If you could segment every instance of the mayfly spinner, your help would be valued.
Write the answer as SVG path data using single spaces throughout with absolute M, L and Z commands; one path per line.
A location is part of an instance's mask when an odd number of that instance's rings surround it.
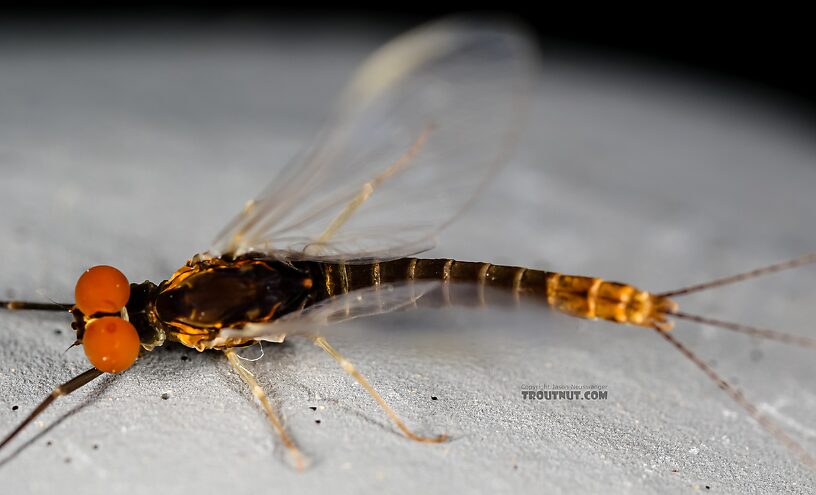
M 349 360 L 328 343 L 324 331 L 332 324 L 418 305 L 491 304 L 503 299 L 540 301 L 558 311 L 581 318 L 600 319 L 653 330 L 693 362 L 757 422 L 809 466 L 816 469 L 814 458 L 710 367 L 671 335 L 672 318 L 681 318 L 801 346 L 816 347 L 815 340 L 682 313 L 672 298 L 816 261 L 816 254 L 668 293 L 654 294 L 626 284 L 535 269 L 442 259 L 421 259 L 412 257 L 434 246 L 435 235 L 462 212 L 508 157 L 523 126 L 535 65 L 535 50 L 524 36 L 508 27 L 462 20 L 438 22 L 405 35 L 376 52 L 352 80 L 330 121 L 316 141 L 222 231 L 207 253 L 197 254 L 164 282 L 131 284 L 121 272 L 109 266 L 92 267 L 77 280 L 74 305 L 0 300 L 5 309 L 71 311 L 76 338 L 94 367 L 59 386 L 0 444 L 2 448 L 57 398 L 71 393 L 104 373 L 119 373 L 133 366 L 140 354 L 172 341 L 195 349 L 223 352 L 231 366 L 250 387 L 299 469 L 306 463 L 254 376 L 241 365 L 235 349 L 260 341 L 281 342 L 289 336 L 305 336 L 335 359 L 377 402 L 406 437 L 419 442 L 445 442 L 447 435 L 421 436 L 409 428 Z

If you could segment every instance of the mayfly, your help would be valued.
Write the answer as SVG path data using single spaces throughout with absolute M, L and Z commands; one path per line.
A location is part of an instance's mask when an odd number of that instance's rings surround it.
M 569 315 L 652 329 L 687 357 L 764 428 L 809 466 L 816 468 L 813 457 L 704 362 L 671 335 L 672 318 L 685 319 L 801 346 L 816 347 L 815 340 L 683 313 L 673 298 L 816 261 L 816 254 L 668 293 L 654 294 L 626 284 L 523 267 L 413 257 L 433 247 L 436 235 L 468 206 L 509 157 L 523 127 L 535 66 L 535 50 L 526 37 L 510 27 L 451 19 L 416 30 L 384 46 L 365 63 L 342 96 L 329 124 L 308 150 L 289 166 L 220 233 L 207 252 L 195 255 L 164 282 L 132 284 L 117 269 L 102 265 L 87 270 L 76 283 L 74 305 L 2 300 L 5 309 L 70 311 L 76 336 L 93 367 L 58 387 L 0 443 L 1 449 L 58 397 L 67 395 L 105 373 L 119 373 L 131 367 L 141 355 L 171 341 L 199 350 L 220 351 L 253 393 L 299 469 L 305 466 L 304 458 L 253 375 L 241 364 L 236 349 L 261 341 L 278 342 L 293 336 L 305 336 L 326 352 L 370 394 L 405 436 L 418 442 L 445 442 L 447 435 L 423 436 L 411 430 L 357 369 L 326 340 L 326 329 L 349 320 L 421 305 L 487 305 L 507 299 L 538 301 Z

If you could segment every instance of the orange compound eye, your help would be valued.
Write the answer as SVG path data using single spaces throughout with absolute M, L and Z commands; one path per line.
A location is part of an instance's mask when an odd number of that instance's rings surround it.
M 108 266 L 103 265 L 90 268 L 83 273 L 77 282 L 75 289 L 75 302 L 84 315 L 91 315 L 99 313 L 112 313 L 119 312 L 128 302 L 130 294 L 130 286 L 126 277 L 118 269 Z
M 86 326 L 82 342 L 86 356 L 94 367 L 103 372 L 116 373 L 123 371 L 130 367 L 138 357 L 140 349 L 140 341 L 138 333 L 132 324 L 118 317 L 104 317 L 93 320 Z

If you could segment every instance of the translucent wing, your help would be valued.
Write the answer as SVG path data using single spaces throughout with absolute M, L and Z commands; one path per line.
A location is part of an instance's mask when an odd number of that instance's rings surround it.
M 362 262 L 373 259 L 391 259 L 411 255 L 433 247 L 436 233 L 458 215 L 501 164 L 505 162 L 521 128 L 531 76 L 531 47 L 526 38 L 508 27 L 465 20 L 448 20 L 415 30 L 384 46 L 363 65 L 343 95 L 332 119 L 311 147 L 246 207 L 215 240 L 211 250 L 215 254 L 263 251 L 283 260 L 309 259 L 323 261 Z
M 282 317 L 267 323 L 247 325 L 240 329 L 227 329 L 220 332 L 219 337 L 251 338 L 274 342 L 282 342 L 286 336 L 305 335 L 312 336 L 322 334 L 328 326 L 358 318 L 383 314 L 413 306 L 421 297 L 442 286 L 442 281 L 431 281 L 413 282 L 407 281 L 397 284 L 389 284 L 361 289 L 327 299 L 301 310 Z
M 218 338 L 232 338 L 251 339 L 282 343 L 287 336 L 324 336 L 340 327 L 338 324 L 353 320 L 418 307 L 463 306 L 482 306 L 518 308 L 522 301 L 511 291 L 500 288 L 483 288 L 477 291 L 471 283 L 446 283 L 440 280 L 424 280 L 420 281 L 405 281 L 364 288 L 326 299 L 303 309 L 268 322 L 246 325 L 241 328 L 221 330 Z M 559 325 L 568 327 L 575 324 L 575 318 L 562 313 L 547 311 L 549 321 L 559 321 Z M 523 306 L 529 308 L 547 308 L 546 299 L 524 298 Z M 537 321 L 543 321 L 541 315 L 537 315 Z

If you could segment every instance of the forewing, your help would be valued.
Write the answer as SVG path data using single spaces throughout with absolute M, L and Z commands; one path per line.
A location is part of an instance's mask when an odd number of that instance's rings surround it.
M 289 166 L 227 226 L 211 247 L 215 254 L 263 251 L 283 260 L 308 259 L 324 261 L 360 262 L 400 258 L 434 247 L 436 233 L 463 210 L 491 175 L 506 161 L 522 126 L 531 78 L 531 47 L 526 38 L 507 26 L 463 20 L 448 20 L 415 30 L 384 46 L 363 65 L 341 98 L 334 116 L 309 149 Z

